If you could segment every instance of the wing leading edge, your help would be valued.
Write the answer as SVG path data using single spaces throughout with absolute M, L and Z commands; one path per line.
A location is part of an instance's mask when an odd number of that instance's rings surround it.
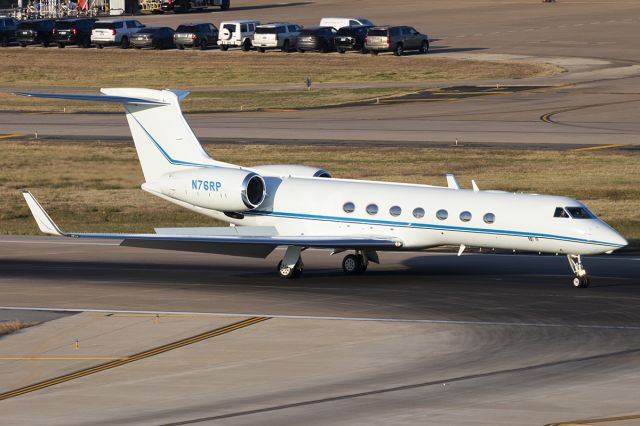
M 248 257 L 267 257 L 277 246 L 296 246 L 313 248 L 386 250 L 402 248 L 403 244 L 401 240 L 392 237 L 375 235 L 333 236 L 288 236 L 278 234 L 274 227 L 248 227 L 186 228 L 182 230 L 178 228 L 157 229 L 155 234 L 86 233 L 64 232 L 57 226 L 31 193 L 24 190 L 23 195 L 41 232 L 48 234 L 76 238 L 108 239 L 121 240 L 121 246 L 209 253 Z

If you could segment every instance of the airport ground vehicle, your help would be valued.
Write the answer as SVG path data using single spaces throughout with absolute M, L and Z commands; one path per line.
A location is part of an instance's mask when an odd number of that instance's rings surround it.
M 244 51 L 249 51 L 253 45 L 253 39 L 256 27 L 261 24 L 259 21 L 249 20 L 238 20 L 236 21 L 226 21 L 221 23 L 219 32 L 218 45 L 222 51 L 226 51 L 230 47 L 239 47 Z
M 318 51 L 326 53 L 335 49 L 335 38 L 337 31 L 332 27 L 323 27 L 317 26 L 315 27 L 307 27 L 302 30 L 296 40 L 297 51 L 300 53 L 304 53 L 306 51 Z
M 12 42 L 16 41 L 16 31 L 18 26 L 18 22 L 20 22 L 15 19 L 10 17 L 0 17 L 0 46 L 6 47 Z
M 53 33 L 55 22 L 53 19 L 38 19 L 40 20 L 21 21 L 16 32 L 16 38 L 19 45 L 23 47 L 34 44 L 40 44 L 44 47 L 48 47 L 50 45 Z
M 320 20 L 319 26 L 329 26 L 334 28 L 337 30 L 344 27 L 355 26 L 374 26 L 375 24 L 369 20 L 365 18 L 349 17 L 325 17 Z
M 210 6 L 218 6 L 222 10 L 228 10 L 230 7 L 230 0 L 164 0 L 161 4 L 161 10 L 164 12 L 172 11 L 176 13 L 183 13 L 198 9 L 203 10 Z
M 336 35 L 335 42 L 336 50 L 340 53 L 344 53 L 347 51 L 358 51 L 364 54 L 368 52 L 364 45 L 368 30 L 371 27 L 365 26 L 356 26 L 352 27 L 344 27 L 339 29 Z
M 59 48 L 63 48 L 68 45 L 77 45 L 84 48 L 89 48 L 91 45 L 91 33 L 96 20 L 91 18 L 77 18 L 79 19 L 57 20 L 55 23 L 55 27 L 53 32 L 52 43 L 57 44 Z
M 266 49 L 280 49 L 284 52 L 288 52 L 295 48 L 296 39 L 300 32 L 302 27 L 296 24 L 287 22 L 275 22 L 277 23 L 262 24 L 257 26 L 254 35 L 253 44 L 259 52 L 265 52 Z
M 381 52 L 386 52 L 391 51 L 397 56 L 402 56 L 405 51 L 410 50 L 417 50 L 421 53 L 427 53 L 429 49 L 429 44 L 428 35 L 420 33 L 412 27 L 406 26 L 377 26 L 369 29 L 365 42 L 365 48 L 370 51 L 374 56 Z
M 135 49 L 148 48 L 161 49 L 174 47 L 174 30 L 169 27 L 146 27 L 141 29 L 131 37 L 131 44 Z
M 453 175 L 447 175 L 447 186 L 441 186 L 333 178 L 326 170 L 314 166 L 277 164 L 246 167 L 215 160 L 203 148 L 182 114 L 179 104 L 189 93 L 181 90 L 156 90 L 140 88 L 112 88 L 100 90 L 104 94 L 16 93 L 33 97 L 123 103 L 144 177 L 141 188 L 151 194 L 181 207 L 237 226 L 197 228 L 156 228 L 154 234 L 90 233 L 62 232 L 28 190 L 23 195 L 41 231 L 48 234 L 70 237 L 120 241 L 122 246 L 223 254 L 248 257 L 264 258 L 281 245 L 287 248 L 277 270 L 281 278 L 297 278 L 303 273 L 302 251 L 309 248 L 333 249 L 333 254 L 348 251 L 355 252 L 344 257 L 342 264 L 345 274 L 363 274 L 370 262 L 379 263 L 378 251 L 415 251 L 446 245 L 459 246 L 459 256 L 469 246 L 566 255 L 574 275 L 572 282 L 574 287 L 583 288 L 589 286 L 589 278 L 581 260 L 581 255 L 609 253 L 627 245 L 627 240 L 594 214 L 582 203 L 569 197 L 482 190 L 472 181 L 473 189 L 462 189 Z
M 117 45 L 124 49 L 129 48 L 131 36 L 146 26 L 136 20 L 129 20 L 119 19 L 117 20 L 102 20 L 95 22 L 91 35 L 91 42 L 99 48 L 103 48 L 105 46 Z
M 215 25 L 203 22 L 201 23 L 188 23 L 179 25 L 173 36 L 173 42 L 179 50 L 183 50 L 185 46 L 196 48 L 203 50 L 210 46 L 215 46 L 217 43 L 219 32 Z

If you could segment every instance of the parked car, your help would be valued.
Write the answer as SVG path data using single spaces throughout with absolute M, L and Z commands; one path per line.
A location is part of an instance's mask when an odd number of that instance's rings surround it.
M 91 35 L 91 42 L 101 49 L 105 46 L 116 45 L 124 49 L 128 48 L 133 34 L 137 33 L 141 29 L 145 27 L 145 25 L 136 20 L 129 20 L 119 19 L 117 20 L 100 20 L 95 23 Z
M 374 23 L 369 20 L 365 18 L 345 17 L 326 17 L 321 19 L 319 26 L 329 26 L 334 28 L 337 30 L 344 27 L 357 26 L 366 26 L 373 27 Z
M 56 20 L 51 43 L 57 44 L 59 48 L 64 48 L 65 46 L 74 44 L 86 48 L 91 47 L 91 33 L 96 20 L 89 18 L 76 18 L 78 19 Z
M 217 43 L 219 32 L 215 25 L 208 23 L 189 23 L 178 26 L 173 37 L 173 43 L 182 51 L 186 45 L 203 50 L 210 46 L 215 46 Z
M 9 17 L 2 17 L 0 20 L 0 46 L 6 47 L 12 42 L 16 41 L 16 32 L 19 21 L 13 18 Z
M 280 49 L 284 52 L 288 52 L 295 47 L 296 39 L 300 32 L 302 27 L 296 24 L 285 22 L 264 24 L 257 26 L 255 32 L 253 40 L 253 44 L 259 52 L 265 52 L 266 49 Z
M 417 50 L 421 53 L 427 53 L 429 49 L 429 44 L 428 35 L 420 33 L 412 27 L 404 26 L 382 26 L 369 28 L 365 43 L 365 48 L 369 50 L 374 56 L 380 52 L 391 51 L 397 56 L 401 56 L 406 50 Z
M 335 46 L 334 42 L 337 31 L 332 27 L 323 27 L 317 26 L 315 27 L 309 27 L 302 29 L 302 30 L 296 40 L 297 51 L 300 53 L 304 53 L 306 51 L 319 51 L 325 53 L 333 50 Z
M 249 51 L 253 44 L 253 39 L 256 27 L 261 24 L 259 21 L 247 20 L 239 20 L 237 21 L 228 21 L 220 23 L 220 30 L 218 44 L 221 50 L 225 51 L 230 47 L 241 47 L 243 51 Z
M 367 26 L 355 26 L 351 27 L 344 27 L 339 29 L 336 35 L 335 42 L 336 50 L 340 53 L 344 53 L 347 51 L 358 51 L 364 54 L 369 52 L 364 45 L 368 30 L 371 27 Z
M 167 48 L 174 48 L 174 30 L 169 27 L 146 27 L 141 29 L 131 37 L 131 43 L 133 47 L 137 49 L 146 48 L 162 49 Z
M 19 45 L 23 47 L 34 44 L 40 44 L 44 47 L 48 47 L 50 45 L 53 34 L 54 24 L 55 26 L 55 20 L 51 19 L 39 19 L 41 20 L 22 21 L 18 24 L 18 28 L 16 32 L 16 38 Z

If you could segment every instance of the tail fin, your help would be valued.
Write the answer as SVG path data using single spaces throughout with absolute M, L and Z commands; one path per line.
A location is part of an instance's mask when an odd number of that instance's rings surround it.
M 26 96 L 77 100 L 118 102 L 123 103 L 131 133 L 134 141 L 145 179 L 148 183 L 167 173 L 193 167 L 205 167 L 226 164 L 214 161 L 204 150 L 181 112 L 180 102 L 189 92 L 174 90 L 158 90 L 139 88 L 111 88 L 100 90 L 105 95 L 77 95 L 34 93 L 15 93 Z

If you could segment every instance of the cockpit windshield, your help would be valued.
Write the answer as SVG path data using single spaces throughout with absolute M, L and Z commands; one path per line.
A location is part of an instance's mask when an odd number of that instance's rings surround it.
M 559 218 L 569 218 L 569 214 L 565 211 L 563 207 L 558 207 L 555 209 L 554 216 L 554 217 Z
M 583 207 L 566 207 L 566 211 L 569 213 L 572 218 L 577 219 L 593 219 L 594 215 L 587 209 Z

